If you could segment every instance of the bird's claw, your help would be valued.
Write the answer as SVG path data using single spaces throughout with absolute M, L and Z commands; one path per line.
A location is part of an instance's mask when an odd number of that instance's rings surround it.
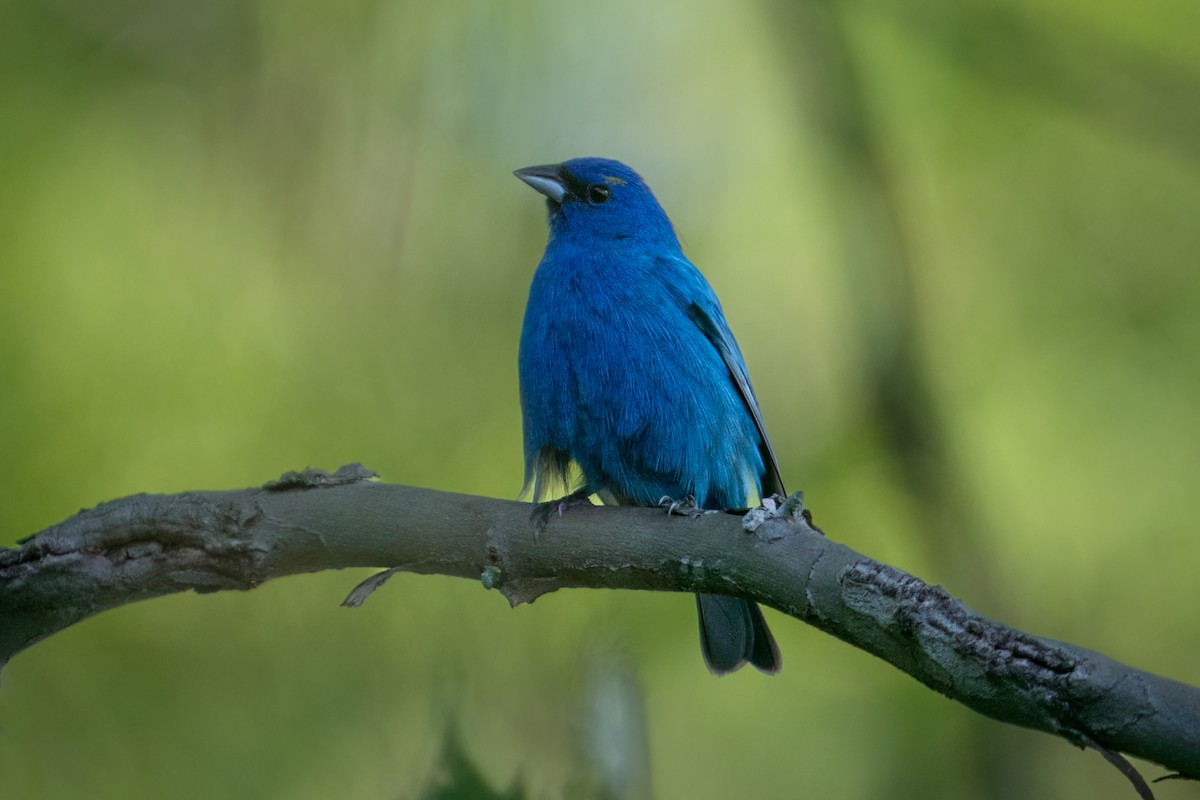
M 590 500 L 591 491 L 586 487 L 561 498 L 554 500 L 535 504 L 531 511 L 530 518 L 533 525 L 535 537 L 544 530 L 553 516 L 562 517 L 566 510 L 572 507 L 593 505 Z
M 666 509 L 667 516 L 676 515 L 687 517 L 694 517 L 717 512 L 698 508 L 695 504 L 695 500 L 693 496 L 689 496 L 678 499 L 667 496 L 663 496 L 658 503 L 659 507 Z

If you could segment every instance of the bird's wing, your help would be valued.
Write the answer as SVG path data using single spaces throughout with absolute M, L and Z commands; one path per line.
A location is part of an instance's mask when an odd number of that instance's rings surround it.
M 763 422 L 742 355 L 714 296 L 706 285 L 707 292 L 702 292 L 700 300 L 693 299 L 687 307 L 687 313 L 721 356 L 732 377 L 743 403 L 752 416 L 760 438 L 759 451 L 764 465 L 761 494 L 764 498 L 776 494 L 786 496 L 779 466 Z

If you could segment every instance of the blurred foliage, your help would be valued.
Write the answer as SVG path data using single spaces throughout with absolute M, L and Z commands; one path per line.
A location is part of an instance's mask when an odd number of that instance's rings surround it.
M 525 796 L 519 785 L 501 793 L 492 788 L 485 777 L 464 751 L 459 737 L 453 730 L 446 735 L 442 768 L 424 795 L 423 800 L 522 800 Z
M 0 438 L 4 539 L 10 543 L 85 506 L 125 494 L 256 485 L 289 469 L 361 461 L 392 481 L 505 497 L 518 493 L 522 473 L 515 354 L 526 289 L 545 239 L 542 203 L 509 170 L 584 154 L 620 157 L 645 174 L 720 296 L 746 355 L 790 488 L 800 488 L 829 535 L 942 585 L 1002 620 L 1196 684 L 1200 547 L 1188 521 L 1200 464 L 1200 225 L 1200 54 L 1193 0 L 1158 0 L 1147 5 L 862 0 L 701 4 L 223 0 L 8 1 L 0 6 Z M 777 680 L 747 672 L 716 681 L 703 670 L 688 597 L 572 591 L 517 610 L 466 581 L 402 576 L 354 613 L 336 605 L 360 575 L 292 578 L 245 594 L 172 597 L 108 613 L 40 644 L 8 665 L 0 691 L 0 767 L 6 798 L 416 797 L 438 781 L 445 729 L 461 732 L 461 755 L 485 784 L 552 798 L 581 785 L 596 653 L 621 653 L 636 670 L 652 791 L 660 797 L 1125 797 L 1129 791 L 1116 771 L 1056 739 L 987 722 L 841 643 L 775 616 L 787 668 Z M 1161 797 L 1191 796 L 1179 783 L 1158 788 Z

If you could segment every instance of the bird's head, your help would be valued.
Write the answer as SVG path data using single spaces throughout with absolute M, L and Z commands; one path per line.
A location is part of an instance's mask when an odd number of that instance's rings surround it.
M 588 157 L 569 160 L 560 164 L 527 167 L 514 171 L 516 176 L 546 197 L 552 238 L 563 236 L 575 240 L 633 240 L 639 243 L 679 246 L 669 219 L 641 177 L 629 167 L 615 160 Z

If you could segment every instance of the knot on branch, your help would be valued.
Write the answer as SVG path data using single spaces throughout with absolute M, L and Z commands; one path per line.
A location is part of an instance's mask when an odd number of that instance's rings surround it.
M 804 492 L 798 491 L 784 498 L 778 495 L 762 498 L 760 506 L 747 511 L 743 517 L 742 524 L 745 531 L 756 534 L 765 541 L 777 541 L 792 533 L 792 527 L 824 535 L 822 530 L 814 524 L 811 512 L 804 506 Z M 785 524 L 769 524 L 781 522 Z
M 290 471 L 283 474 L 278 479 L 266 482 L 262 488 L 268 491 L 287 491 L 297 489 L 321 488 L 351 484 L 380 477 L 378 473 L 366 468 L 361 464 L 356 462 L 341 467 L 332 474 L 321 469 L 307 468 L 302 471 Z

